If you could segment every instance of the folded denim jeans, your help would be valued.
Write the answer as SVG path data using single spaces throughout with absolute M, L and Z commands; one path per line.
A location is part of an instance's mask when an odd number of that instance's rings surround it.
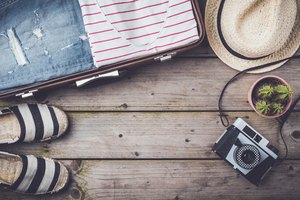
M 35 83 L 79 72 L 85 71 L 94 67 L 89 41 L 84 28 L 80 6 L 78 0 L 1 0 L 0 5 L 0 90 L 2 90 Z

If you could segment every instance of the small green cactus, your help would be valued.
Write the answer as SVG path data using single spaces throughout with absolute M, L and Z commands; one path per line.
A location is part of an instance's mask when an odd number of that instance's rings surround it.
M 255 106 L 257 111 L 265 115 L 268 115 L 269 114 L 271 109 L 271 106 L 267 101 L 261 100 L 259 101 L 255 104 Z
M 280 84 L 280 85 L 275 86 L 274 91 L 276 94 L 276 95 L 275 99 L 277 100 L 284 101 L 288 100 L 291 96 L 292 94 L 292 90 L 290 86 L 288 86 Z
M 273 103 L 272 106 L 272 110 L 273 114 L 278 114 L 282 113 L 284 109 L 284 105 L 283 105 L 280 103 Z
M 274 92 L 274 88 L 270 85 L 268 84 L 264 84 L 266 85 L 262 85 L 258 90 L 258 97 L 259 97 L 263 99 L 267 99 L 271 98 Z

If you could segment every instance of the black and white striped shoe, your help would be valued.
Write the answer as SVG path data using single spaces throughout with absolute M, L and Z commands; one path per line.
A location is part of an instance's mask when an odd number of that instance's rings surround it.
M 67 130 L 68 124 L 68 119 L 66 114 L 61 110 L 53 106 L 49 106 L 42 104 L 21 104 L 16 106 L 10 107 L 0 111 L 0 144 L 8 144 L 20 142 L 46 141 L 52 139 L 58 138 Z
M 57 161 L 52 160 L 52 159 L 37 157 L 30 155 L 25 156 L 21 155 L 21 156 L 5 153 L 7 152 L 0 152 L 0 188 L 6 189 L 21 193 L 32 194 L 37 195 L 51 193 L 55 193 L 63 189 L 67 184 L 69 180 L 69 175 L 68 171 L 64 165 Z

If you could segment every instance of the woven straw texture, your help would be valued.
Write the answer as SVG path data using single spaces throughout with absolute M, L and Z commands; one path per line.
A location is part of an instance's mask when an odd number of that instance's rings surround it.
M 287 58 L 295 54 L 300 44 L 300 0 L 254 0 L 250 1 L 236 0 L 226 0 L 221 17 L 221 26 L 224 37 L 227 43 L 232 49 L 241 54 L 248 57 L 256 57 L 267 56 L 262 58 L 253 60 L 242 59 L 231 54 L 223 45 L 218 34 L 217 23 L 217 19 L 218 11 L 222 0 L 207 0 L 205 19 L 207 35 L 210 45 L 219 58 L 230 67 L 240 71 L 248 68 L 253 67 Z M 273 70 L 283 65 L 286 61 L 260 70 L 254 71 L 252 73 L 261 73 Z

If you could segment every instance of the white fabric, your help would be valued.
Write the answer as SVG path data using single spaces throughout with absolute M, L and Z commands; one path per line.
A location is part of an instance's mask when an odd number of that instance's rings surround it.
M 45 157 L 45 174 L 36 193 L 38 194 L 42 193 L 46 193 L 48 190 L 53 180 L 55 173 L 55 162 L 53 160 L 47 159 Z
M 79 0 L 81 6 L 84 24 L 88 34 L 94 60 L 95 66 L 99 67 L 110 64 L 134 58 L 142 57 L 189 44 L 198 40 L 200 35 L 197 28 L 197 23 L 193 14 L 192 5 L 190 0 L 157 0 L 155 1 L 141 0 Z
M 23 118 L 25 125 L 26 129 L 25 134 L 26 132 L 24 141 L 27 142 L 33 141 L 35 137 L 35 135 L 36 129 L 34 120 L 31 112 L 28 105 L 26 104 L 22 104 L 18 106 L 20 112 Z
M 28 157 L 27 155 L 28 163 L 27 170 L 24 178 L 20 184 L 17 189 L 17 191 L 24 192 L 26 192 L 30 186 L 30 185 L 32 182 L 36 172 L 37 168 L 37 158 L 33 156 L 29 155 Z
M 48 138 L 52 136 L 53 135 L 54 127 L 53 121 L 49 110 L 48 106 L 43 104 L 38 104 L 38 108 L 39 108 L 43 123 L 44 127 L 44 133 L 43 138 Z
M 58 135 L 64 132 L 66 127 L 65 126 L 64 122 L 65 124 L 66 122 L 59 121 L 60 119 L 61 121 L 60 116 L 63 114 L 59 112 L 61 112 L 61 111 L 53 107 L 53 110 L 56 117 L 58 121 L 58 131 Z

